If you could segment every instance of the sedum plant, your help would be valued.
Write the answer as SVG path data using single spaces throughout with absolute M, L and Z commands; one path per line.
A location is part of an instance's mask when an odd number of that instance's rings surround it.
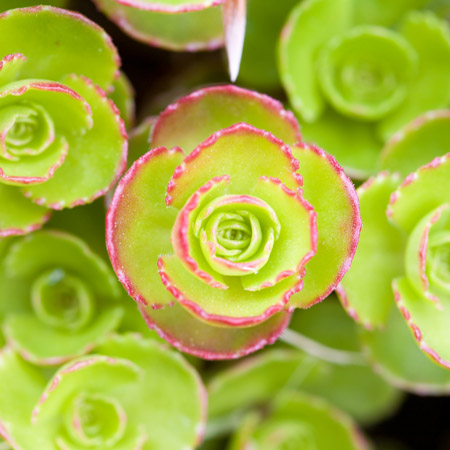
M 314 142 L 330 151 L 354 177 L 364 178 L 376 173 L 379 152 L 386 140 L 415 117 L 429 110 L 448 107 L 450 99 L 450 26 L 431 11 L 413 11 L 427 5 L 428 0 L 399 1 L 317 0 L 306 0 L 294 8 L 282 32 L 279 45 L 279 67 L 282 81 L 293 107 L 301 119 L 304 137 L 308 141 Z
M 92 252 L 82 240 L 68 233 L 44 230 L 19 238 L 7 238 L 2 241 L 0 272 L 0 316 L 3 331 L 8 342 L 22 357 L 35 364 L 46 365 L 58 365 L 88 352 L 104 339 L 105 335 L 119 327 L 123 314 L 123 309 L 120 305 L 121 289 L 112 271 L 101 258 Z
M 391 379 L 399 385 L 404 384 L 411 389 L 424 392 L 436 392 L 448 390 L 448 372 L 435 366 L 422 355 L 418 348 L 439 365 L 450 368 L 450 355 L 448 351 L 449 336 L 447 326 L 449 310 L 448 299 L 448 207 L 449 154 L 437 157 L 410 174 L 402 181 L 399 175 L 384 172 L 366 182 L 358 190 L 364 227 L 353 265 L 338 289 L 342 302 L 352 316 L 369 330 L 362 333 L 364 342 L 371 357 Z M 383 152 L 383 163 L 389 168 L 396 170 L 402 166 L 404 171 L 422 162 L 425 155 L 435 156 L 448 148 L 449 124 L 448 111 L 437 111 L 417 119 L 392 139 Z M 397 345 L 389 348 L 384 346 L 395 334 Z M 411 332 L 407 333 L 407 324 Z
M 0 126 L 1 130 L 0 149 L 0 197 L 3 207 L 0 214 L 0 236 L 25 234 L 41 226 L 48 218 L 50 209 L 60 209 L 89 203 L 109 190 L 125 167 L 127 148 L 127 139 L 123 122 L 116 107 L 107 97 L 105 91 L 110 89 L 118 73 L 119 59 L 116 50 L 107 34 L 99 27 L 80 14 L 47 6 L 10 10 L 0 15 Z
M 177 450 L 183 448 L 194 448 L 202 439 L 206 404 L 204 388 L 196 372 L 179 355 L 153 342 L 134 335 L 110 336 L 96 349 L 96 353 L 73 360 L 60 368 L 47 379 L 34 367 L 20 358 L 11 348 L 4 349 L 0 356 L 0 377 L 2 381 L 0 388 L 0 434 L 17 450 L 37 448 L 41 450 L 89 449 L 134 450 Z
M 308 449 L 327 450 L 331 448 L 339 450 L 365 450 L 369 448 L 363 436 L 349 417 L 320 399 L 304 394 L 286 392 L 278 397 L 270 406 L 265 414 L 250 413 L 243 421 L 230 443 L 228 450 L 254 449 L 259 450 Z
M 322 300 L 333 290 L 349 267 L 358 239 L 361 223 L 353 185 L 333 158 L 320 149 L 301 143 L 297 122 L 279 103 L 266 96 L 231 86 L 221 86 L 197 91 L 169 106 L 157 119 L 151 134 L 151 150 L 135 162 L 118 185 L 107 216 L 107 246 L 116 275 L 137 303 L 148 325 L 179 349 L 206 359 L 234 358 L 250 353 L 275 340 L 287 326 L 292 310 L 297 307 L 306 308 Z

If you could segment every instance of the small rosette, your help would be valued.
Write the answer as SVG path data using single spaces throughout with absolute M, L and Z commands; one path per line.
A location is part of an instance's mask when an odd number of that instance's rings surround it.
M 39 231 L 25 238 L 21 238 L 6 242 L 0 272 L 2 291 L 0 295 L 0 316 L 4 318 L 3 327 L 6 339 L 26 359 L 36 364 L 49 365 L 57 365 L 88 352 L 103 339 L 105 335 L 118 327 L 124 313 L 119 305 L 120 287 L 116 281 L 114 275 L 101 258 L 94 254 L 80 239 L 65 233 L 53 231 Z
M 48 208 L 59 209 L 85 204 L 106 193 L 125 167 L 127 144 L 125 129 L 118 110 L 102 90 L 111 88 L 118 69 L 119 59 L 110 39 L 103 30 L 79 14 L 51 7 L 43 6 L 12 10 L 0 16 L 0 54 L 3 58 L 0 63 L 0 196 L 6 205 L 0 216 L 0 236 L 24 234 L 41 226 L 48 218 Z M 29 36 L 29 29 L 38 30 L 32 40 Z
M 154 124 L 151 146 L 165 144 L 140 157 L 119 184 L 107 217 L 108 250 L 115 270 L 130 295 L 137 300 L 148 324 L 178 348 L 205 358 L 228 358 L 244 355 L 274 341 L 286 326 L 292 309 L 297 306 L 307 307 L 324 298 L 336 285 L 347 269 L 355 248 L 360 226 L 353 187 L 336 162 L 322 151 L 299 144 L 291 148 L 280 140 L 278 136 L 293 144 L 299 140 L 298 127 L 291 115 L 276 102 L 253 92 L 228 86 L 200 90 L 166 109 Z M 320 194 L 316 184 L 317 174 L 326 186 Z M 299 162 L 305 174 L 304 184 L 298 170 Z M 193 142 L 201 142 L 194 149 Z

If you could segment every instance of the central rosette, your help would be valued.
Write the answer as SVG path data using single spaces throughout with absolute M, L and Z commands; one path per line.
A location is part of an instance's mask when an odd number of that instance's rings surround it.
M 255 197 L 240 195 L 227 195 L 213 200 L 203 207 L 193 224 L 193 232 L 199 241 L 204 256 L 211 268 L 223 275 L 239 275 L 258 272 L 268 261 L 276 239 L 278 239 L 280 232 L 280 224 L 274 210 L 265 202 Z

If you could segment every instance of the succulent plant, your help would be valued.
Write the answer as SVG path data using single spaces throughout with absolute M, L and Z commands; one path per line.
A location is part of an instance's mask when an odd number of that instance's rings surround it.
M 38 7 L 10 10 L 0 15 L 0 54 L 3 58 L 0 67 L 0 198 L 3 206 L 0 215 L 0 236 L 23 234 L 40 227 L 48 218 L 49 209 L 59 209 L 85 204 L 104 194 L 113 186 L 125 167 L 127 144 L 125 128 L 117 110 L 104 91 L 110 89 L 118 73 L 119 58 L 109 37 L 102 29 L 80 14 L 47 6 Z
M 412 11 L 427 4 L 429 0 L 398 1 L 306 0 L 294 8 L 282 32 L 279 49 L 280 73 L 291 103 L 301 119 L 304 138 L 325 148 L 355 177 L 363 178 L 376 173 L 379 151 L 389 137 L 414 118 L 427 111 L 447 107 L 450 101 L 450 29 L 448 24 L 430 11 Z
M 306 308 L 322 300 L 332 291 L 349 267 L 357 242 L 361 224 L 353 185 L 333 158 L 321 150 L 301 143 L 297 122 L 279 103 L 266 96 L 231 86 L 221 86 L 197 91 L 169 106 L 159 117 L 154 125 L 151 137 L 152 150 L 135 162 L 118 185 L 107 216 L 107 246 L 116 275 L 137 303 L 149 326 L 180 350 L 205 358 L 231 358 L 244 355 L 274 341 L 287 325 L 292 310 L 297 307 Z
M 415 339 L 419 348 L 435 362 L 445 367 L 450 368 L 450 356 L 448 344 L 450 337 L 447 326 L 449 315 L 448 230 L 450 154 L 437 157 L 410 174 L 402 182 L 399 175 L 384 172 L 366 182 L 358 190 L 364 227 L 352 267 L 338 289 L 342 302 L 353 317 L 371 331 L 364 332 L 364 340 L 373 358 L 391 373 L 393 379 L 404 380 L 415 390 L 428 391 L 448 389 L 448 371 L 440 370 L 422 356 L 418 356 L 419 350 L 412 344 Z M 393 139 L 384 152 L 384 163 L 392 169 L 413 167 L 422 161 L 425 155 L 435 156 L 448 147 L 448 111 L 442 111 L 424 116 L 414 121 Z M 395 333 L 397 346 L 383 348 Z M 393 312 L 394 299 L 399 311 Z M 411 331 L 408 338 L 406 323 Z M 422 361 L 418 371 L 416 363 Z M 399 310 L 406 320 L 401 320 Z
M 238 450 L 248 448 L 259 450 L 308 449 L 327 450 L 331 448 L 342 450 L 364 450 L 370 448 L 363 436 L 351 419 L 343 413 L 337 410 L 321 399 L 308 395 L 297 393 L 287 392 L 278 396 L 271 406 L 266 414 L 251 413 L 244 419 L 227 450 Z
M 177 450 L 183 448 L 192 448 L 201 441 L 205 416 L 205 392 L 198 374 L 179 355 L 151 341 L 132 335 L 110 337 L 97 349 L 97 353 L 73 360 L 57 370 L 48 380 L 34 367 L 23 360 L 9 347 L 0 354 L 0 375 L 2 382 L 0 389 L 0 434 L 17 450 L 37 448 L 41 450 L 71 449 L 156 450 Z
M 120 305 L 121 289 L 112 271 L 101 258 L 92 252 L 84 242 L 72 235 L 58 231 L 41 230 L 24 237 L 3 239 L 2 246 L 0 272 L 0 316 L 6 339 L 24 358 L 35 364 L 50 365 L 58 365 L 84 354 L 96 346 L 107 334 L 118 327 L 123 315 L 123 309 Z

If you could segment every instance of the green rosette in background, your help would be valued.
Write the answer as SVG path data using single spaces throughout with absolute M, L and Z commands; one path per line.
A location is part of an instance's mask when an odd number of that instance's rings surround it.
M 96 353 L 73 360 L 60 368 L 46 380 L 39 370 L 23 360 L 10 347 L 0 354 L 0 376 L 2 380 L 0 400 L 0 434 L 16 449 L 38 448 L 44 450 L 107 448 L 113 450 L 177 450 L 183 448 L 194 448 L 202 440 L 206 403 L 204 388 L 198 375 L 179 355 L 151 341 L 131 335 L 109 337 L 96 349 Z
M 24 234 L 40 227 L 48 219 L 50 210 L 68 208 L 88 203 L 103 195 L 113 186 L 125 167 L 127 151 L 127 138 L 124 124 L 116 107 L 107 97 L 106 91 L 112 90 L 122 79 L 116 80 L 120 61 L 109 36 L 98 26 L 80 14 L 48 6 L 39 6 L 8 11 L 0 16 L 0 126 L 1 130 L 0 149 L 0 198 L 3 206 L 0 216 L 0 236 Z M 126 93 L 118 97 L 126 97 Z
M 379 167 L 379 153 L 384 144 L 394 133 L 416 117 L 428 111 L 448 107 L 450 100 L 450 31 L 449 24 L 430 10 L 424 9 L 430 1 L 422 0 L 392 2 L 381 0 L 360 1 L 356 0 L 305 0 L 293 9 L 281 34 L 279 45 L 279 69 L 284 88 L 301 122 L 304 139 L 328 150 L 353 177 L 364 179 L 376 173 Z

